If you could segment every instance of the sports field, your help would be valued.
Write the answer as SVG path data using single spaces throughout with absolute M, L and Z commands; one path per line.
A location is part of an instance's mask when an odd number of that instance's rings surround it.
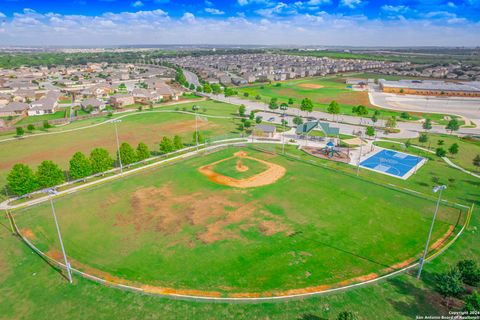
M 115 131 L 113 125 L 107 122 L 101 123 L 96 119 L 71 124 L 62 128 L 63 130 L 76 129 L 80 130 L 48 135 L 37 134 L 23 139 L 4 142 L 0 142 L 0 188 L 4 187 L 8 172 L 15 163 L 22 163 L 35 166 L 45 160 L 51 160 L 57 163 L 64 169 L 68 169 L 68 162 L 75 152 L 79 151 L 89 154 L 92 149 L 96 147 L 106 148 L 113 155 L 116 149 Z M 192 136 L 195 129 L 195 117 L 191 115 L 165 111 L 191 111 L 192 103 L 156 109 L 152 111 L 135 112 L 120 115 L 122 121 L 117 124 L 120 142 L 127 142 L 135 146 L 140 142 L 146 143 L 152 151 L 158 150 L 158 145 L 164 135 L 171 138 L 175 135 L 180 135 L 185 143 L 192 143 Z M 240 134 L 237 130 L 238 124 L 234 119 L 200 117 L 199 122 L 199 129 L 204 137 L 234 136 Z M 200 106 L 199 114 L 207 116 L 226 116 L 231 117 L 239 107 L 233 105 L 212 101 L 200 101 L 196 103 Z M 50 131 L 54 132 L 61 128 L 55 128 Z
M 420 256 L 435 202 L 328 169 L 251 149 L 242 149 L 251 159 L 246 161 L 237 148 L 230 148 L 123 179 L 56 200 L 55 204 L 62 230 L 66 250 L 74 267 L 105 278 L 146 288 L 154 292 L 170 292 L 217 296 L 257 296 L 280 295 L 321 290 L 373 278 L 411 263 Z M 285 169 L 284 175 L 264 186 L 255 188 L 233 188 L 210 180 L 198 169 L 232 157 L 240 158 L 244 167 L 252 167 L 253 173 L 237 179 L 249 179 L 260 174 L 261 164 L 268 163 Z M 48 203 L 15 213 L 16 220 L 24 235 L 50 256 L 59 259 L 59 247 Z M 456 232 L 463 218 L 459 209 L 442 206 L 434 229 L 432 249 L 439 246 Z M 222 175 L 229 175 L 239 163 L 233 159 L 212 167 Z

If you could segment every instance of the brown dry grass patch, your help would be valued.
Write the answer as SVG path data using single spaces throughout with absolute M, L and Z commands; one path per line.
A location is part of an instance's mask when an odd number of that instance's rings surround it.
M 301 83 L 303 84 L 299 84 L 298 86 L 303 88 L 312 89 L 317 89 L 324 88 L 324 86 L 322 85 L 310 83 Z

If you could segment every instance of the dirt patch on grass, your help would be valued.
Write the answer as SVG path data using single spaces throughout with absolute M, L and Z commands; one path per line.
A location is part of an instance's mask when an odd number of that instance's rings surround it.
M 36 239 L 36 237 L 34 233 L 31 229 L 25 228 L 20 230 L 21 235 L 22 235 L 27 239 L 31 241 Z
M 249 170 L 248 166 L 245 166 L 242 162 L 241 160 L 238 160 L 236 164 L 236 170 L 239 172 L 245 172 Z
M 188 120 L 186 121 L 176 121 L 167 123 L 162 125 L 161 127 L 161 131 L 166 132 L 170 132 L 173 134 L 178 134 L 193 131 L 195 131 L 196 125 L 196 121 L 194 120 Z M 214 124 L 211 123 L 199 117 L 198 120 L 198 128 L 200 129 L 204 129 L 212 127 Z
M 198 171 L 208 177 L 210 181 L 223 185 L 238 188 L 248 188 L 264 186 L 274 183 L 285 175 L 286 169 L 279 165 L 249 156 L 243 151 L 234 154 L 234 156 L 226 158 L 205 166 L 200 167 Z M 258 174 L 248 178 L 242 179 L 237 179 L 217 173 L 212 168 L 217 164 L 231 159 L 234 157 L 245 158 L 260 162 L 267 166 L 266 170 Z
M 454 227 L 455 226 L 451 225 L 446 233 L 429 247 L 431 250 L 435 250 L 441 247 L 448 239 L 453 233 L 454 229 Z
M 194 233 L 190 232 L 175 236 L 176 240 L 169 245 L 184 245 L 188 247 L 195 247 L 195 240 L 208 244 L 227 239 L 243 239 L 240 231 L 250 228 L 257 228 L 266 236 L 271 236 L 275 234 L 290 231 L 278 218 L 262 208 L 259 202 L 251 202 L 245 203 L 240 200 L 232 200 L 245 191 L 238 190 L 229 190 L 207 194 L 203 193 L 195 193 L 179 195 L 174 192 L 170 186 L 166 185 L 159 188 L 152 187 L 139 189 L 132 194 L 130 202 L 132 207 L 129 213 L 117 214 L 114 226 L 133 226 L 136 235 L 145 232 L 157 232 L 167 236 L 181 233 L 183 228 L 188 225 L 198 227 Z M 272 220 L 266 225 L 262 225 L 265 219 Z M 225 208 L 234 208 L 229 211 Z
M 299 84 L 298 86 L 303 88 L 312 89 L 317 89 L 324 88 L 324 86 L 322 85 L 310 83 L 301 83 L 303 84 Z

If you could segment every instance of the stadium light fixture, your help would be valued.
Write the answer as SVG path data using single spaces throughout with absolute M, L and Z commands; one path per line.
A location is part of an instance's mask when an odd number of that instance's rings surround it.
M 63 256 L 65 265 L 67 270 L 68 278 L 70 284 L 73 282 L 72 279 L 70 264 L 69 264 L 65 250 L 58 222 L 56 215 L 53 201 L 53 197 L 56 193 L 56 191 L 52 189 L 51 188 L 48 192 L 50 200 L 52 214 L 54 218 L 55 224 L 56 227 L 59 240 L 62 251 Z
M 434 225 L 434 224 L 439 207 L 443 190 L 444 190 L 448 187 L 444 185 L 438 185 L 440 186 L 435 186 L 432 191 L 434 193 L 440 192 L 437 201 L 436 206 L 432 220 L 430 227 L 429 233 L 427 239 L 423 254 L 420 260 L 420 264 L 419 269 L 417 276 L 417 279 L 419 279 L 421 275 L 429 245 L 430 240 Z
M 120 147 L 118 134 L 117 123 L 119 123 L 123 120 L 120 120 L 116 119 L 118 120 L 113 120 L 112 122 L 114 125 L 116 137 L 117 146 L 117 150 L 119 162 L 120 168 L 120 173 L 123 174 L 123 167 L 121 158 Z

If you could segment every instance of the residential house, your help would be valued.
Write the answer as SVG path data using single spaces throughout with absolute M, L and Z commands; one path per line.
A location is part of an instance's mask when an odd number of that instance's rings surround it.
M 24 115 L 29 108 L 29 104 L 22 102 L 11 102 L 4 107 L 0 107 L 0 116 L 2 117 L 15 116 Z
M 110 97 L 110 103 L 113 107 L 118 108 L 122 108 L 129 105 L 135 104 L 135 100 L 133 95 L 129 94 L 116 94 Z
M 90 98 L 81 102 L 81 106 L 83 110 L 92 112 L 93 113 L 98 113 L 105 109 L 106 104 L 102 101 L 99 100 L 95 98 Z

